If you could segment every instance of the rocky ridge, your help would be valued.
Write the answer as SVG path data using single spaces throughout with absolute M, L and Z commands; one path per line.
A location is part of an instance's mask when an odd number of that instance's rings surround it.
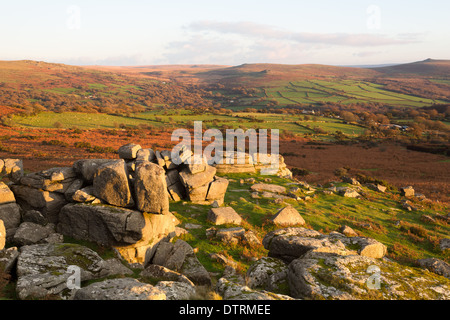
M 292 189 L 270 183 L 270 177 L 263 183 L 248 180 L 253 200 L 268 199 L 281 206 L 269 220 L 274 230 L 265 234 L 262 242 L 232 205 L 223 206 L 230 180 L 217 173 L 249 171 L 258 172 L 266 167 L 257 161 L 234 168 L 231 163 L 215 167 L 204 161 L 192 164 L 184 163 L 177 165 L 169 152 L 143 149 L 138 145 L 128 144 L 119 149 L 119 159 L 89 159 L 76 161 L 72 167 L 48 169 L 40 172 L 24 174 L 22 162 L 16 159 L 3 159 L 2 173 L 9 178 L 10 183 L 0 185 L 0 272 L 14 279 L 18 299 L 44 299 L 50 297 L 80 300 L 183 300 L 200 298 L 200 288 L 205 288 L 224 299 L 259 300 L 326 299 L 450 299 L 449 265 L 440 259 L 422 259 L 419 268 L 404 266 L 386 257 L 388 247 L 374 239 L 360 236 L 349 227 L 343 226 L 340 232 L 323 233 L 306 227 L 309 217 L 304 217 L 292 206 L 284 204 L 284 200 L 306 201 L 317 191 L 312 186 L 293 180 Z M 224 272 L 216 274 L 200 262 L 198 249 L 178 237 L 190 232 L 179 227 L 180 222 L 170 210 L 171 203 L 179 202 L 209 206 L 205 238 L 222 242 L 225 246 L 264 247 L 268 255 L 254 260 L 246 272 L 238 272 L 239 266 L 230 258 L 218 252 L 210 255 L 210 259 L 225 266 Z M 326 190 L 344 197 L 365 196 L 358 181 L 346 180 L 351 187 Z M 114 253 L 114 257 L 103 258 L 94 250 L 75 241 L 91 243 Z M 297 197 L 295 188 L 302 188 L 308 196 L 301 198 Z M 289 177 L 288 169 L 283 165 L 277 175 Z M 194 156 L 183 149 L 180 157 L 185 160 Z M 370 185 L 370 189 L 385 193 L 382 186 Z M 413 197 L 411 187 L 401 191 L 408 197 Z M 187 225 L 184 227 L 203 230 L 203 226 Z M 71 286 L 74 277 L 79 277 L 79 285 Z M 449 250 L 444 238 L 441 250 Z M 246 156 L 248 162 L 259 158 Z

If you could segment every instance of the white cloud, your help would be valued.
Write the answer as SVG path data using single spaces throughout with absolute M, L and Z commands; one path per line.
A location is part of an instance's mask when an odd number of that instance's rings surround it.
M 199 32 L 215 32 L 221 34 L 233 34 L 248 37 L 270 39 L 284 41 L 290 41 L 298 43 L 319 44 L 358 47 L 396 45 L 409 44 L 417 41 L 417 34 L 409 34 L 407 38 L 403 35 L 400 37 L 393 37 L 381 34 L 361 34 L 339 33 L 313 33 L 282 30 L 272 26 L 250 22 L 227 22 L 205 21 L 198 21 L 189 25 L 188 29 Z
M 238 22 L 197 21 L 185 26 L 185 40 L 171 42 L 166 46 L 162 63 L 179 64 L 196 64 L 205 63 L 234 65 L 244 63 L 261 63 L 265 62 L 274 63 L 325 63 L 324 59 L 332 61 L 338 52 L 346 54 L 348 59 L 352 57 L 370 57 L 372 52 L 379 52 L 382 47 L 389 46 L 404 45 L 418 42 L 420 35 L 414 34 L 391 36 L 380 34 L 320 33 L 309 33 L 283 30 L 269 25 L 243 21 Z

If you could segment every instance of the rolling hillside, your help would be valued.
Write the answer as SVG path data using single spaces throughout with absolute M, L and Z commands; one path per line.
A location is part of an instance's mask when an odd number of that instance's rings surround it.
M 68 111 L 113 113 L 142 112 L 157 106 L 170 106 L 199 108 L 222 107 L 235 109 L 256 108 L 295 106 L 320 106 L 326 104 L 344 105 L 355 104 L 376 104 L 382 106 L 407 107 L 428 107 L 435 104 L 447 104 L 450 100 L 450 62 L 445 60 L 426 60 L 421 62 L 380 68 L 360 68 L 313 65 L 248 64 L 232 67 L 209 65 L 111 67 L 94 66 L 82 67 L 33 61 L 0 61 L 0 106 L 18 108 L 28 113 L 43 111 L 63 112 Z

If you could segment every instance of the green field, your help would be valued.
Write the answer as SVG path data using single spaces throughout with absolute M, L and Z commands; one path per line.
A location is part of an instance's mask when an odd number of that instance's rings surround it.
M 322 117 L 309 116 L 312 120 L 305 121 L 303 115 L 291 115 L 238 112 L 229 115 L 204 113 L 202 114 L 194 114 L 188 111 L 173 111 L 161 113 L 156 111 L 142 113 L 130 114 L 126 116 L 91 113 L 83 113 L 69 112 L 63 113 L 43 112 L 37 115 L 31 116 L 17 116 L 13 117 L 13 121 L 17 126 L 34 128 L 56 128 L 54 127 L 89 129 L 112 129 L 127 126 L 131 126 L 150 125 L 156 127 L 162 127 L 185 128 L 190 126 L 195 121 L 203 121 L 203 128 L 223 128 L 224 126 L 235 129 L 239 128 L 246 129 L 277 129 L 299 135 L 312 134 L 317 126 L 329 133 L 340 131 L 350 136 L 360 135 L 365 129 L 358 126 L 344 123 L 342 120 Z
M 416 96 L 403 94 L 385 90 L 383 85 L 376 84 L 364 81 L 348 80 L 305 80 L 301 81 L 281 82 L 273 86 L 263 88 L 259 96 L 276 100 L 281 106 L 285 105 L 308 104 L 314 105 L 326 103 L 339 103 L 343 104 L 366 103 L 380 103 L 386 105 L 408 107 L 417 107 L 428 106 L 437 103 L 445 103 L 445 101 L 438 101 Z

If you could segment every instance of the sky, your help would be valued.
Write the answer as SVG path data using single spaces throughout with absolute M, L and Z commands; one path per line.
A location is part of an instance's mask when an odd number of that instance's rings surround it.
M 225 1 L 203 0 L 122 0 L 94 0 L 12 1 L 0 0 L 0 60 L 35 60 L 76 65 L 110 65 L 125 66 L 179 64 L 204 64 L 237 65 L 245 63 L 316 64 L 341 65 L 369 65 L 410 62 L 428 59 L 450 59 L 450 0 L 398 0 L 394 1 L 358 0 L 323 1 L 283 0 L 272 1 L 262 0 L 229 0 Z

